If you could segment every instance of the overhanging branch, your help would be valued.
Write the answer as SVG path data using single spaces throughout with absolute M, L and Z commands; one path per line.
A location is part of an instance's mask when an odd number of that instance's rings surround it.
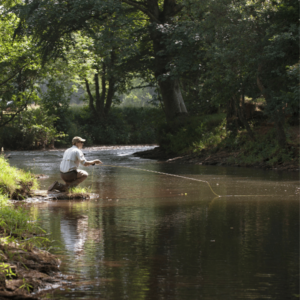
M 151 85 L 138 86 L 130 88 L 129 90 L 139 89 L 149 87 L 155 87 L 155 85 L 149 84 Z
M 151 12 L 141 5 L 143 3 L 139 4 L 138 2 L 130 0 L 122 0 L 122 2 L 126 3 L 131 6 L 135 7 L 150 17 L 152 20 L 158 22 L 156 23 L 160 23 L 159 19 L 156 18 Z

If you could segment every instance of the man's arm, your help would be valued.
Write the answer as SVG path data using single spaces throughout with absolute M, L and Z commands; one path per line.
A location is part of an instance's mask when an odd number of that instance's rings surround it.
M 84 166 L 97 165 L 102 164 L 102 162 L 98 159 L 91 161 L 86 161 L 84 164 Z

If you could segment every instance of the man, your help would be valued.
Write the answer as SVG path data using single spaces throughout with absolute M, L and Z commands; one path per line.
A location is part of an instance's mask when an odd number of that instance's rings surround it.
M 60 165 L 60 171 L 61 177 L 66 184 L 62 184 L 56 181 L 48 189 L 48 191 L 57 190 L 62 191 L 60 192 L 66 191 L 70 188 L 76 186 L 82 182 L 88 177 L 88 172 L 78 169 L 79 164 L 86 166 L 102 164 L 102 162 L 98 159 L 91 161 L 87 161 L 84 156 L 81 150 L 83 147 L 85 140 L 80 137 L 74 137 L 72 141 L 73 146 L 65 151 L 64 154 L 63 159 Z

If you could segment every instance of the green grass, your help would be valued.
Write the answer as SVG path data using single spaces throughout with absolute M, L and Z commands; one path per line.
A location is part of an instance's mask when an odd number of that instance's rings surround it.
M 26 172 L 22 170 L 10 166 L 7 160 L 2 156 L 0 156 L 0 189 L 2 194 L 5 194 L 11 197 L 19 195 L 23 197 L 30 192 L 30 190 L 38 188 L 38 182 L 30 172 Z
M 8 196 L 0 194 L 0 237 L 1 235 L 5 238 L 0 239 L 0 244 L 7 236 L 22 237 L 26 233 L 36 233 L 36 234 L 45 232 L 37 225 L 36 219 L 34 220 L 29 211 L 21 206 L 17 207 L 13 206 L 8 200 Z
M 74 187 L 70 189 L 69 190 L 68 194 L 70 195 L 79 194 L 86 194 L 91 192 L 91 189 L 90 188 L 78 187 Z
M 247 135 L 242 136 L 239 141 L 241 153 L 238 158 L 237 162 L 244 164 L 249 164 L 251 165 L 259 163 L 265 163 L 266 165 L 271 167 L 276 165 L 278 163 L 290 162 L 294 160 L 293 149 L 284 149 L 280 148 L 277 142 L 276 135 L 276 130 L 272 129 L 267 133 L 263 135 L 255 134 L 256 141 L 250 140 Z

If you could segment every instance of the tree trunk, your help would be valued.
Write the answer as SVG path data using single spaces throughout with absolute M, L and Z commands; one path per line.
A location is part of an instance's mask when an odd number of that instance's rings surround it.
M 122 0 L 127 4 L 138 9 L 143 13 L 147 15 L 150 19 L 152 30 L 150 34 L 150 37 L 153 43 L 155 63 L 154 70 L 156 79 L 161 90 L 162 100 L 164 104 L 166 117 L 168 122 L 174 121 L 182 116 L 187 114 L 187 110 L 185 106 L 179 85 L 179 78 L 172 78 L 168 76 L 167 71 L 168 64 L 172 61 L 172 57 L 167 54 L 167 49 L 164 43 L 165 38 L 168 33 L 164 33 L 162 27 L 170 25 L 174 17 L 183 9 L 184 5 L 177 3 L 177 0 L 163 0 L 163 8 L 161 5 L 161 1 L 155 0 L 140 1 Z
M 179 116 L 187 114 L 187 110 L 183 99 L 179 83 L 179 79 L 175 79 L 169 76 L 166 67 L 172 58 L 165 54 L 166 50 L 163 44 L 163 34 L 155 30 L 152 34 L 153 44 L 154 48 L 155 66 L 155 76 L 158 82 L 162 96 L 162 100 L 164 104 L 167 121 L 173 121 Z
M 276 117 L 275 124 L 277 132 L 277 138 L 279 146 L 283 148 L 286 147 L 287 142 L 286 139 L 286 134 L 284 130 L 284 117 L 282 111 L 283 110 L 279 110 L 276 115 L 277 115 Z
M 228 103 L 226 119 L 226 131 L 231 133 L 230 134 L 230 135 L 235 136 L 237 135 L 238 129 L 237 117 L 235 101 L 232 97 Z
M 168 121 L 174 120 L 177 116 L 188 113 L 187 112 L 187 111 L 184 103 L 179 85 L 178 80 L 174 80 L 169 79 L 162 81 L 158 82 L 160 89 L 161 93 L 166 115 Z
M 252 140 L 255 140 L 254 134 L 253 133 L 248 122 L 245 117 L 244 100 L 244 94 L 242 97 L 242 102 L 240 107 L 239 98 L 240 97 L 236 97 L 235 101 L 236 105 L 236 107 L 239 119 L 242 123 L 246 129 L 249 136 Z
M 104 97 L 100 94 L 99 77 L 97 72 L 94 76 L 95 85 L 96 99 L 96 108 L 97 114 L 101 117 L 103 116 L 104 110 L 104 100 L 105 94 Z M 103 87 L 102 88 L 103 90 Z
M 94 105 L 94 99 L 91 93 L 88 81 L 86 80 L 88 79 L 85 79 L 85 83 L 87 92 L 89 97 L 89 108 L 93 115 L 96 116 L 97 114 L 97 112 Z
M 114 78 L 111 78 L 109 81 L 109 86 L 104 109 L 104 115 L 107 116 L 112 104 L 112 102 L 115 91 L 114 86 L 115 88 L 115 82 Z
M 287 143 L 286 139 L 286 135 L 284 129 L 284 118 L 282 108 L 280 108 L 276 111 L 274 111 L 274 119 L 275 125 L 277 132 L 277 139 L 279 146 L 283 148 L 286 147 L 286 143 Z M 270 95 L 267 90 L 264 86 L 259 77 L 258 75 L 257 78 L 257 84 L 268 105 L 270 105 L 270 103 L 272 100 Z M 260 71 L 261 67 L 259 67 L 258 71 Z

